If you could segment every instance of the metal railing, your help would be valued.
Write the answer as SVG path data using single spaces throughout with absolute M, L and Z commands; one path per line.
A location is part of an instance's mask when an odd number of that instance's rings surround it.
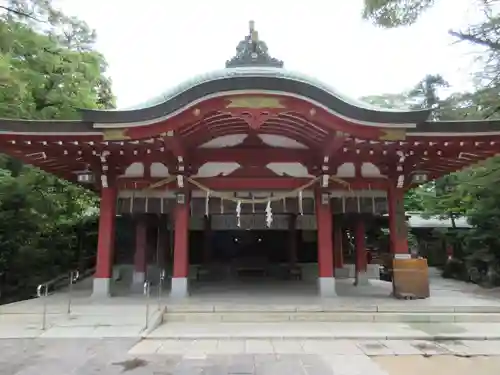
M 147 330 L 149 326 L 151 298 L 151 287 L 152 285 L 150 281 L 146 280 L 143 285 L 143 293 L 145 297 L 145 321 L 143 331 Z M 166 275 L 165 270 L 161 270 L 159 277 L 159 281 L 157 287 L 157 309 L 159 313 L 161 310 L 161 298 L 163 290 L 163 286 Z
M 143 330 L 146 331 L 149 325 L 149 321 L 150 299 L 151 283 L 150 282 L 146 280 L 144 283 L 144 293 L 146 301 L 145 316 L 145 325 Z
M 46 330 L 47 326 L 47 301 L 50 294 L 50 289 L 55 286 L 62 283 L 66 280 L 68 280 L 67 307 L 66 311 L 67 315 L 70 315 L 72 310 L 73 294 L 73 288 L 74 284 L 92 275 L 95 271 L 95 267 L 82 272 L 78 270 L 73 270 L 68 273 L 64 274 L 38 285 L 36 292 L 38 298 L 42 299 L 42 330 Z M 143 287 L 143 293 L 146 299 L 145 314 L 145 330 L 148 328 L 150 315 L 151 293 L 151 281 L 145 280 Z M 166 270 L 161 270 L 159 277 L 157 296 L 157 307 L 158 311 L 161 311 L 161 300 L 164 282 L 166 277 Z
M 158 291 L 157 300 L 158 305 L 157 307 L 159 312 L 161 309 L 161 298 L 163 291 L 164 279 L 165 281 L 166 275 L 166 271 L 163 269 L 160 273 L 159 281 L 158 286 Z
M 66 313 L 69 315 L 71 314 L 72 301 L 73 293 L 73 285 L 77 282 L 82 280 L 89 276 L 95 272 L 95 268 L 91 268 L 82 273 L 78 270 L 73 270 L 68 273 L 63 274 L 52 279 L 37 286 L 36 293 L 37 297 L 42 299 L 42 330 L 46 330 L 47 326 L 47 303 L 48 297 L 50 293 L 49 291 L 51 287 L 55 289 L 58 284 L 63 284 L 64 281 L 68 280 L 68 296 Z

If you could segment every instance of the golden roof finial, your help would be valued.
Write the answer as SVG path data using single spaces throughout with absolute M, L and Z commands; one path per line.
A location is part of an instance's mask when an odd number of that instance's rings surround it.
M 258 33 L 255 29 L 255 21 L 251 20 L 249 22 L 249 29 L 250 35 L 252 42 L 257 42 L 258 40 Z

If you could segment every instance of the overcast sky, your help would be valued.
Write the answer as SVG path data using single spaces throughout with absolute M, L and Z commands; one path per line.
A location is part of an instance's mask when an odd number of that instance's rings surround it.
M 113 0 L 57 0 L 64 11 L 87 21 L 98 33 L 97 49 L 104 54 L 109 64 L 109 71 L 120 108 L 142 102 L 197 74 L 224 67 L 225 61 L 234 55 L 236 45 L 248 32 L 248 20 L 254 19 L 260 38 L 266 42 L 271 56 L 284 60 L 286 68 L 302 72 L 321 79 L 346 95 L 354 97 L 407 90 L 427 74 L 442 73 L 456 90 L 468 89 L 472 58 L 469 47 L 457 45 L 447 33 L 448 29 L 466 25 L 475 16 L 468 0 L 442 0 L 413 27 L 390 30 L 382 30 L 361 19 L 363 0 L 254 0 L 250 1 L 210 0 L 147 0 L 135 1 Z

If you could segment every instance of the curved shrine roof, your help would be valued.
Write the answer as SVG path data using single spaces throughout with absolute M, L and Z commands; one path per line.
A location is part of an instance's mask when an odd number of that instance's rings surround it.
M 298 162 L 309 166 L 311 173 L 318 173 L 320 166 L 335 172 L 341 168 L 337 163 L 371 163 L 383 169 L 404 157 L 407 178 L 415 171 L 425 171 L 433 179 L 476 163 L 498 153 L 500 142 L 500 120 L 431 122 L 427 121 L 430 111 L 384 110 L 344 96 L 335 89 L 316 79 L 283 69 L 283 62 L 269 55 L 266 44 L 258 38 L 252 26 L 250 32 L 238 45 L 236 55 L 226 62 L 226 68 L 195 77 L 138 106 L 122 110 L 104 111 L 82 110 L 83 121 L 37 121 L 0 119 L 0 148 L 3 152 L 74 182 L 77 173 L 98 162 L 98 156 L 112 153 L 116 169 L 120 170 L 139 160 L 162 163 L 170 170 L 175 170 L 182 159 L 191 168 L 201 168 L 201 161 L 217 163 L 240 161 L 252 166 L 256 159 L 285 163 Z M 232 146 L 220 140 L 227 136 L 241 139 Z M 220 146 L 212 149 L 205 145 L 213 140 L 218 140 Z M 284 146 L 283 139 L 288 140 L 288 146 Z
M 428 120 L 430 109 L 413 111 L 404 109 L 394 110 L 379 108 L 357 100 L 347 97 L 334 88 L 319 80 L 303 74 L 286 70 L 282 61 L 270 56 L 265 42 L 259 39 L 253 23 L 251 21 L 249 33 L 238 45 L 235 56 L 226 62 L 226 68 L 194 77 L 182 83 L 147 101 L 129 108 L 116 110 L 94 110 L 82 109 L 83 120 L 99 123 L 124 123 L 148 121 L 166 117 L 194 103 L 223 94 L 232 95 L 239 93 L 276 94 L 283 96 L 301 97 L 317 104 L 334 113 L 346 118 L 364 122 L 386 124 L 414 124 Z
M 127 109 L 107 111 L 82 109 L 83 120 L 102 123 L 139 122 L 168 116 L 195 102 L 218 95 L 220 93 L 230 94 L 235 92 L 256 93 L 277 93 L 284 96 L 305 97 L 316 102 L 327 109 L 340 115 L 355 120 L 376 123 L 416 123 L 425 121 L 429 116 L 431 110 L 421 110 L 417 111 L 380 109 L 342 95 L 338 91 L 316 79 L 281 68 L 254 66 L 227 68 L 195 77 L 155 97 L 148 101 Z

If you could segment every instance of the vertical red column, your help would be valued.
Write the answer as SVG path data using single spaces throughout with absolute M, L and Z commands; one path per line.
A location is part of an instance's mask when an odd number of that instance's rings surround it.
M 335 276 L 336 278 L 344 276 L 344 272 L 343 267 L 344 267 L 343 260 L 343 237 L 342 226 L 340 222 L 334 221 L 333 237 L 334 249 L 334 260 Z
M 321 191 L 316 191 L 315 198 L 316 217 L 317 227 L 318 264 L 318 279 L 320 295 L 322 296 L 329 297 L 336 296 L 333 263 L 333 253 L 332 228 L 332 215 L 329 197 L 324 199 Z
M 137 218 L 136 224 L 135 243 L 134 263 L 133 280 L 132 285 L 134 286 L 132 287 L 142 291 L 143 284 L 145 280 L 145 277 L 147 265 L 147 258 L 146 254 L 147 250 L 147 231 L 148 227 L 147 218 L 145 215 L 142 215 Z
M 367 267 L 367 253 L 365 237 L 365 225 L 363 217 L 358 217 L 355 226 L 355 249 L 356 253 L 355 272 L 355 285 L 364 285 L 368 284 Z
M 389 220 L 390 242 L 391 252 L 395 258 L 409 258 L 410 256 L 408 246 L 406 221 L 404 205 L 404 190 L 396 188 L 395 186 L 390 186 L 388 190 L 388 208 Z
M 293 214 L 289 216 L 288 228 L 289 238 L 289 266 L 291 267 L 295 267 L 297 263 L 297 232 L 296 228 L 297 216 L 296 214 Z
M 101 190 L 100 211 L 98 233 L 98 243 L 97 250 L 96 269 L 93 282 L 93 296 L 98 297 L 103 297 L 110 296 L 110 290 L 112 274 L 112 267 L 114 252 L 115 230 L 116 206 L 117 193 L 115 188 L 108 187 Z
M 190 198 L 188 194 L 182 193 L 177 196 L 177 201 L 174 216 L 174 248 L 173 271 L 171 290 L 171 296 L 176 297 L 186 297 L 188 294 L 188 281 L 189 259 L 189 245 L 188 245 L 190 206 Z

